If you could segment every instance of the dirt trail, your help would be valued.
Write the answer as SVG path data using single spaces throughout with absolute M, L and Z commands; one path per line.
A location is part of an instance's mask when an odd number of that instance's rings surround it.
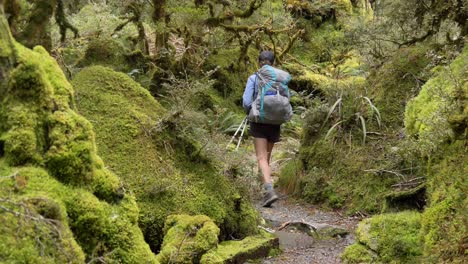
M 261 207 L 261 186 L 257 186 L 258 190 L 253 196 L 257 209 L 261 214 L 265 221 L 263 227 L 274 233 L 279 239 L 280 245 L 282 252 L 279 256 L 265 259 L 260 263 L 267 264 L 311 264 L 315 263 L 322 264 L 330 264 L 341 263 L 340 256 L 346 247 L 354 242 L 354 231 L 360 218 L 354 217 L 347 217 L 338 212 L 329 212 L 307 203 L 301 202 L 282 194 L 278 193 L 281 198 L 269 208 Z M 273 175 L 273 179 L 276 183 L 280 168 L 278 161 L 288 155 L 291 159 L 297 158 L 295 156 L 287 153 L 295 153 L 299 148 L 300 141 L 289 138 L 275 145 L 271 164 Z M 287 222 L 303 222 L 315 227 L 317 232 L 313 232 L 300 224 L 292 225 L 282 228 Z M 253 163 L 256 163 L 256 158 L 253 152 L 250 157 Z M 253 173 L 258 173 L 258 169 Z
M 335 263 L 341 263 L 340 256 L 345 247 L 354 242 L 353 232 L 359 219 L 351 217 L 345 217 L 336 212 L 325 212 L 320 210 L 312 205 L 294 201 L 284 196 L 270 208 L 263 208 L 257 202 L 257 207 L 266 222 L 265 225 L 279 238 L 282 254 L 276 257 L 264 259 L 262 263 L 267 264 L 280 264 L 285 263 L 303 264 L 318 263 L 322 264 Z M 310 224 L 316 228 L 317 232 L 310 234 L 300 225 L 290 225 L 282 230 L 281 227 L 287 222 L 302 222 Z

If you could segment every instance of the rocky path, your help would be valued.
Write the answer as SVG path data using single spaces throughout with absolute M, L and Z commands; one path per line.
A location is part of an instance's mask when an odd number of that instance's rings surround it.
M 340 256 L 346 246 L 350 245 L 354 241 L 353 232 L 359 219 L 351 217 L 345 217 L 337 212 L 324 212 L 309 204 L 300 203 L 286 197 L 283 197 L 270 208 L 264 208 L 257 204 L 257 208 L 265 220 L 264 226 L 273 232 L 279 239 L 281 252 L 280 256 L 264 259 L 262 263 L 267 264 L 284 264 L 288 263 L 301 264 L 319 263 L 324 264 L 341 263 Z M 316 232 L 309 228 L 311 226 L 315 227 Z

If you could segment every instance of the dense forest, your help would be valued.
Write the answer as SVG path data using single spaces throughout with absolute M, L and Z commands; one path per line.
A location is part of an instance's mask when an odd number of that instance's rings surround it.
M 468 0 L 252 0 L 0 0 L 0 263 L 244 263 L 248 261 L 282 264 L 278 239 L 256 205 L 261 189 L 251 137 L 245 133 L 239 147 L 228 143 L 245 116 L 242 106 L 242 97 L 248 77 L 258 70 L 258 53 L 267 49 L 275 53 L 276 66 L 292 74 L 289 86 L 294 114 L 292 120 L 282 126 L 282 141 L 273 152 L 275 188 L 287 199 L 360 221 L 351 232 L 354 238 L 332 263 L 466 263 L 468 248 L 467 216 L 468 170 L 468 49 L 465 45 L 468 33 Z

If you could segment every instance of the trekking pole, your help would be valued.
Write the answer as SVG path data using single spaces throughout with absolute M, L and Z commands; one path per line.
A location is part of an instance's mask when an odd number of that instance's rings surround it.
M 243 125 L 247 123 L 247 117 L 245 117 L 243 121 L 241 123 L 237 129 L 235 133 L 227 145 L 226 148 L 226 150 L 233 141 L 236 136 L 243 126 L 246 127 Z
M 237 151 L 239 147 L 242 140 L 243 135 L 248 122 L 247 117 L 244 119 L 246 120 L 243 127 L 240 137 L 238 141 L 238 143 L 235 150 Z

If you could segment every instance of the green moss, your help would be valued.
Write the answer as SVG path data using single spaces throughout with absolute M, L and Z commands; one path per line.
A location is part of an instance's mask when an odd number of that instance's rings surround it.
M 119 43 L 115 40 L 111 38 L 98 38 L 89 42 L 88 46 L 82 59 L 78 62 L 77 66 L 82 67 L 93 65 L 101 65 L 114 68 L 116 70 L 122 71 L 126 71 L 130 70 L 130 66 L 128 64 L 125 55 L 128 51 Z
M 126 215 L 127 214 L 124 206 L 112 206 L 99 200 L 87 192 L 78 192 L 67 200 L 67 204 L 69 217 L 73 219 L 70 224 L 76 238 L 82 246 L 84 251 L 90 256 L 94 255 L 106 255 L 104 258 L 107 261 L 113 261 L 118 260 L 125 263 L 155 262 L 154 257 L 150 251 L 148 245 L 144 242 L 142 234 L 135 222 L 131 221 Z M 107 255 L 109 249 L 114 249 L 113 253 Z M 123 203 L 127 203 L 124 198 Z
M 463 247 L 466 232 L 465 215 L 467 201 L 466 194 L 466 177 L 467 171 L 466 142 L 467 128 L 465 120 L 468 115 L 466 100 L 468 93 L 468 85 L 462 81 L 466 77 L 466 73 L 468 49 L 466 48 L 449 66 L 436 68 L 434 76 L 423 86 L 419 95 L 407 104 L 405 116 L 406 131 L 417 138 L 421 155 L 432 157 L 427 167 L 427 180 L 428 206 L 423 215 L 421 234 L 424 238 L 424 253 L 425 261 L 432 262 L 441 262 L 462 263 L 465 255 Z
M 375 71 L 371 71 L 368 81 L 374 87 L 371 91 L 371 95 L 380 111 L 383 123 L 392 127 L 402 127 L 402 116 L 404 113 L 403 105 L 418 93 L 418 82 L 423 81 L 427 78 L 430 62 L 429 58 L 425 55 L 428 51 L 428 47 L 420 45 L 401 49 L 381 67 Z
M 463 141 L 458 141 L 451 145 L 443 148 L 444 157 L 439 161 L 433 164 L 429 173 L 428 186 L 428 191 L 430 194 L 428 207 L 423 213 L 421 234 L 424 238 L 424 255 L 428 261 L 437 262 L 463 263 L 464 257 L 463 245 L 465 240 L 467 230 L 466 221 L 466 205 L 468 201 L 466 195 L 466 177 L 468 169 L 468 162 Z
M 93 174 L 92 187 L 94 195 L 100 199 L 104 200 L 111 203 L 118 201 L 124 197 L 124 191 L 121 183 L 119 178 L 114 174 L 107 169 L 99 169 L 95 170 Z
M 35 133 L 30 130 L 17 130 L 9 132 L 4 138 L 5 142 L 5 150 L 6 156 L 10 163 L 14 165 L 23 164 L 35 160 L 35 152 L 37 147 Z
M 378 215 L 368 219 L 363 220 L 359 225 L 357 229 L 357 242 L 360 243 L 376 253 L 379 261 L 397 263 L 413 263 L 422 253 L 422 240 L 420 235 L 421 221 L 421 213 L 408 211 L 394 214 L 386 214 Z
M 82 114 L 93 121 L 93 125 L 98 128 L 96 134 L 98 148 L 108 167 L 123 179 L 124 185 L 136 195 L 141 210 L 139 224 L 143 230 L 146 239 L 154 251 L 158 251 L 163 241 L 163 228 L 167 215 L 184 213 L 194 215 L 204 214 L 211 218 L 221 229 L 221 240 L 231 236 L 242 237 L 254 233 L 257 228 L 257 215 L 247 199 L 240 197 L 233 184 L 226 179 L 200 152 L 202 146 L 191 133 L 194 121 L 189 110 L 182 113 L 168 114 L 154 98 L 147 91 L 126 75 L 101 66 L 94 66 L 83 70 L 75 76 L 73 82 L 77 91 L 79 109 Z
M 450 115 L 454 115 L 462 116 L 466 115 L 467 110 L 466 102 L 468 95 L 468 83 L 461 81 L 466 78 L 468 55 L 468 48 L 465 48 L 462 54 L 455 59 L 448 67 L 435 69 L 436 76 L 430 79 L 422 88 L 418 96 L 409 102 L 406 108 L 405 117 L 405 127 L 408 134 L 413 135 L 418 135 L 421 141 L 429 141 L 436 144 L 444 141 L 454 136 L 449 123 Z M 466 123 L 463 130 L 463 126 L 457 129 L 461 134 L 466 133 Z M 455 118 L 463 121 L 467 117 Z
M 353 56 L 350 60 L 346 60 L 345 63 L 336 68 L 331 68 L 321 74 L 305 69 L 300 70 L 296 75 L 298 75 L 292 80 L 291 88 L 300 91 L 305 91 L 309 93 L 313 93 L 327 97 L 336 97 L 336 94 L 348 93 L 352 91 L 356 93 L 361 91 L 366 82 L 366 79 L 359 75 L 362 73 L 357 64 L 359 60 Z M 340 76 L 330 77 L 334 74 L 338 74 Z
M 55 111 L 49 118 L 48 122 L 50 127 L 49 132 L 50 147 L 46 155 L 46 165 L 53 175 L 62 181 L 77 184 L 90 182 L 92 177 L 92 169 L 94 165 L 95 154 L 94 135 L 91 124 L 87 120 L 70 110 L 66 111 Z
M 0 45 L 0 59 L 3 59 L 2 60 L 6 58 L 7 60 L 13 56 L 14 48 L 13 50 L 12 39 L 13 39 L 11 33 L 8 29 L 9 29 L 9 26 L 7 21 L 4 17 L 3 10 L 2 11 L 2 17 L 0 20 L 1 25 L 0 26 L 0 40 L 1 38 Z
M 74 111 L 73 89 L 52 57 L 40 46 L 31 51 L 16 43 L 15 47 L 17 63 L 7 76 L 8 82 L 6 93 L 2 93 L 0 112 L 2 155 L 0 172 L 11 173 L 17 171 L 16 175 L 0 180 L 8 182 L 0 191 L 0 196 L 9 198 L 0 202 L 8 210 L 0 209 L 0 218 L 8 223 L 1 232 L 2 241 L 8 241 L 0 245 L 0 258 L 6 262 L 45 263 L 82 263 L 99 256 L 109 262 L 120 261 L 127 263 L 156 263 L 155 257 L 143 239 L 143 235 L 137 224 L 138 209 L 134 199 L 128 194 L 124 195 L 119 179 L 104 167 L 102 160 L 97 156 L 92 125 L 85 119 Z M 14 214 L 9 211 L 19 212 Z
M 42 169 L 32 168 L 24 168 L 20 170 L 15 169 L 18 175 L 14 178 L 2 179 L 2 190 L 0 190 L 0 196 L 5 197 L 0 204 L 12 211 L 0 210 L 0 220 L 2 224 L 0 228 L 0 258 L 7 263 L 15 263 L 19 262 L 30 263 L 55 263 L 59 262 L 76 263 L 82 263 L 86 260 L 82 250 L 75 240 L 67 222 L 66 208 L 56 192 L 48 192 L 47 189 L 56 188 L 60 185 Z M 0 167 L 2 172 L 8 168 L 2 160 Z M 38 182 L 48 187 L 43 189 L 39 186 Z M 13 189 L 19 190 L 21 184 L 21 192 L 12 192 Z M 15 194 L 7 196 L 7 192 Z M 42 241 L 38 245 L 37 241 Z M 10 172 L 14 169 L 10 168 Z
M 215 248 L 214 248 L 202 256 L 200 263 L 204 264 L 227 263 L 243 263 L 248 260 L 254 258 L 266 257 L 272 248 L 278 248 L 278 240 L 272 234 L 262 231 L 259 235 L 251 236 L 239 241 L 228 241 L 222 242 Z
M 362 263 L 371 263 L 375 262 L 375 253 L 374 253 L 363 245 L 359 244 L 353 244 L 349 246 L 345 248 L 345 250 L 341 256 L 343 263 L 355 264 Z
M 385 203 L 382 212 L 396 212 L 405 210 L 409 210 L 415 208 L 422 210 L 425 205 L 426 197 L 426 186 L 424 183 L 414 188 L 403 190 L 392 191 L 385 195 Z
M 161 263 L 191 263 L 198 262 L 203 254 L 217 245 L 218 241 L 219 229 L 208 216 L 200 215 L 194 216 L 184 215 L 172 215 L 167 218 L 164 229 L 165 234 L 162 248 L 157 257 Z

